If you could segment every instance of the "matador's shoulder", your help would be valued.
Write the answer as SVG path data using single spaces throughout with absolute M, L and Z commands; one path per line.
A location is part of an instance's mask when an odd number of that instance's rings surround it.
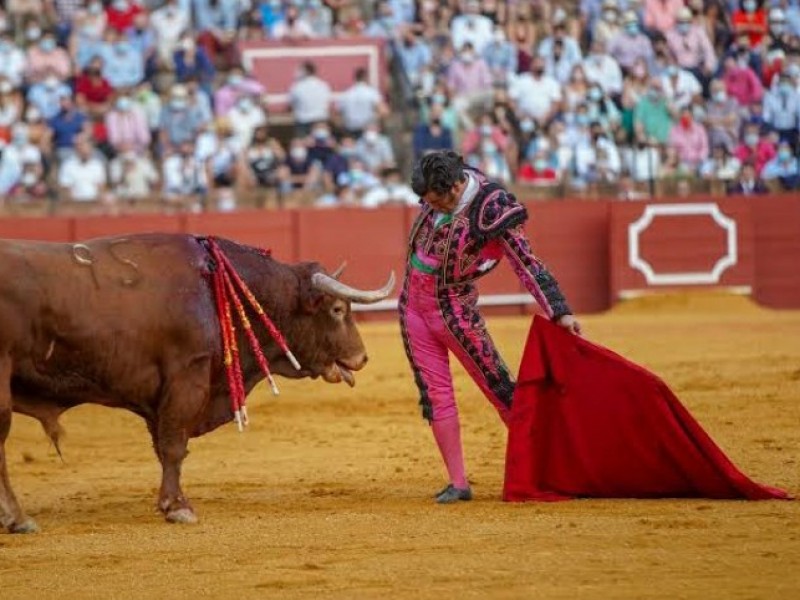
M 508 230 L 518 226 L 526 221 L 528 217 L 527 209 L 518 202 L 515 196 L 498 185 L 493 183 L 486 183 L 481 192 L 472 203 L 470 220 L 474 236 L 487 240 L 498 237 Z

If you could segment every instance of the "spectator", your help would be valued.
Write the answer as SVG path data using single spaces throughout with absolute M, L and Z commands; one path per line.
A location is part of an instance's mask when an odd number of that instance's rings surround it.
M 363 159 L 370 172 L 375 173 L 383 169 L 395 166 L 395 158 L 393 149 L 390 140 L 385 134 L 381 133 L 378 123 L 371 123 L 365 130 L 363 134 L 356 144 L 357 152 Z
M 511 99 L 515 102 L 519 117 L 530 117 L 540 126 L 546 126 L 561 109 L 563 98 L 561 87 L 556 80 L 545 74 L 545 65 L 542 57 L 535 57 L 531 66 L 531 72 L 520 76 L 509 92 Z
M 85 69 L 90 60 L 95 56 L 101 53 L 104 45 L 104 34 L 106 30 L 107 20 L 102 3 L 98 0 L 91 0 L 88 4 L 86 10 L 78 13 L 71 25 L 68 46 L 70 54 L 78 71 Z
M 679 11 L 675 27 L 666 32 L 667 43 L 676 60 L 678 66 L 691 72 L 703 86 L 707 90 L 710 79 L 717 69 L 717 59 L 706 30 L 699 24 L 694 24 L 692 12 L 689 8 L 683 8 Z M 662 0 L 651 0 L 657 2 Z
M 190 110 L 196 113 L 198 120 L 202 123 L 206 123 L 213 120 L 213 115 L 210 98 L 205 92 L 194 78 L 188 78 L 185 84 L 187 95 L 187 100 Z
M 445 150 L 454 149 L 453 141 L 452 130 L 443 124 L 442 114 L 444 109 L 442 104 L 435 103 L 431 105 L 429 121 L 420 123 L 414 129 L 412 142 L 415 160 L 419 160 L 422 156 L 428 152 L 438 150 Z
M 22 110 L 22 105 L 21 98 L 14 91 L 11 83 L 5 79 L 0 82 L 0 141 L 9 141 L 11 137 L 11 131 L 12 127 L 20 118 Z
M 652 45 L 648 37 L 641 32 L 636 14 L 629 10 L 623 16 L 623 23 L 624 31 L 615 36 L 609 43 L 608 49 L 609 53 L 619 64 L 622 69 L 630 69 L 639 58 L 649 63 L 654 55 Z
M 701 165 L 699 173 L 703 179 L 712 180 L 731 181 L 737 179 L 741 168 L 741 163 L 731 152 L 727 146 L 723 144 L 718 144 L 713 147 L 711 156 Z
M 667 142 L 672 126 L 672 118 L 670 108 L 664 95 L 660 79 L 653 78 L 650 83 L 648 93 L 636 104 L 633 114 L 634 125 L 637 135 L 655 139 L 658 143 L 663 144 Z
M 752 48 L 758 47 L 767 32 L 767 26 L 766 13 L 756 0 L 741 0 L 740 9 L 733 11 L 732 20 L 734 34 L 738 36 L 743 35 L 747 37 Z
M 733 151 L 736 146 L 741 122 L 741 109 L 738 103 L 727 95 L 723 80 L 716 79 L 710 84 L 711 98 L 706 107 L 706 123 L 709 134 L 709 142 L 712 147 L 720 145 L 724 145 L 729 152 Z
M 29 105 L 35 107 L 41 114 L 44 119 L 49 119 L 55 116 L 59 112 L 61 99 L 66 96 L 72 96 L 72 90 L 65 84 L 60 81 L 57 76 L 53 74 L 49 74 L 45 79 L 32 85 L 28 90 L 27 99 Z
M 109 177 L 114 198 L 121 201 L 134 202 L 150 199 L 158 188 L 159 176 L 152 162 L 148 156 L 136 151 L 133 147 L 122 145 L 119 153 L 111 162 L 109 166 Z
M 314 37 L 314 31 L 310 24 L 300 15 L 297 7 L 290 4 L 286 9 L 285 18 L 274 25 L 272 29 L 272 37 L 278 40 L 302 40 Z
M 210 97 L 212 96 L 212 86 L 215 75 L 215 68 L 203 47 L 198 48 L 194 40 L 187 35 L 180 42 L 173 58 L 175 74 L 178 82 L 185 83 L 190 79 L 198 81 L 204 92 Z
M 266 125 L 267 121 L 266 114 L 259 104 L 257 98 L 252 96 L 241 96 L 234 107 L 228 112 L 228 117 L 239 147 L 245 148 L 250 145 L 253 135 L 257 128 Z
M 486 46 L 492 41 L 494 26 L 490 19 L 480 14 L 480 0 L 465 0 L 463 7 L 464 12 L 454 18 L 450 24 L 452 47 L 462 49 L 465 44 L 469 44 L 476 54 L 482 54 Z
M 134 46 L 129 42 L 124 34 L 110 28 L 107 34 L 108 43 L 102 55 L 103 59 L 103 75 L 114 89 L 127 89 L 138 85 L 144 78 L 144 58 Z M 117 2 L 129 0 L 114 0 Z
M 311 37 L 317 37 L 328 38 L 333 36 L 333 14 L 331 9 L 320 0 L 308 0 L 304 16 L 311 29 Z
M 237 65 L 229 74 L 225 84 L 220 87 L 214 94 L 214 103 L 215 113 L 217 117 L 225 117 L 241 96 L 252 96 L 256 95 L 260 96 L 266 93 L 266 89 L 261 83 L 254 79 L 246 76 L 243 68 Z
M 727 189 L 728 195 L 742 195 L 746 196 L 767 194 L 769 191 L 763 181 L 758 177 L 756 167 L 751 163 L 744 163 L 741 169 L 740 175 L 737 181 L 729 185 Z M 753 0 L 746 0 L 749 2 Z
M 658 145 L 653 140 L 652 144 L 644 135 L 638 135 L 633 145 L 623 151 L 622 159 L 625 166 L 624 170 L 628 176 L 636 183 L 651 181 L 657 178 L 661 170 L 661 156 Z
M 411 85 L 416 88 L 422 86 L 422 76 L 424 71 L 432 62 L 431 50 L 425 41 L 413 28 L 409 27 L 404 30 L 402 38 L 402 43 L 397 46 L 396 50 Z
M 388 115 L 389 109 L 378 89 L 368 83 L 366 69 L 358 68 L 355 73 L 355 79 L 354 84 L 342 93 L 337 101 L 336 108 L 341 118 L 342 127 L 348 134 L 358 137 L 369 124 L 376 122 L 382 117 Z
M 222 212 L 230 212 L 236 208 L 236 202 L 233 190 L 240 185 L 244 172 L 243 156 L 244 148 L 240 146 L 229 120 L 224 117 L 216 121 L 213 128 L 206 131 L 199 136 L 196 146 L 196 154 L 199 159 L 206 163 L 206 169 L 209 174 L 209 189 L 214 191 L 214 198 L 216 202 L 216 209 Z
M 525 185 L 540 186 L 548 186 L 558 183 L 559 177 L 558 173 L 552 164 L 548 161 L 546 149 L 541 149 L 535 153 L 532 157 L 523 163 L 518 173 L 518 182 Z
M 596 84 L 591 86 L 587 93 L 586 98 L 587 113 L 590 121 L 597 122 L 601 125 L 605 134 L 610 135 L 616 131 L 621 121 L 621 115 L 614 102 L 604 94 L 602 87 Z
M 136 89 L 132 96 L 137 105 L 145 115 L 151 134 L 151 144 L 159 139 L 159 128 L 162 109 L 162 104 L 160 96 L 153 91 L 151 82 L 143 81 Z
M 574 66 L 582 62 L 582 54 L 577 40 L 567 35 L 565 23 L 561 22 L 553 24 L 553 35 L 544 39 L 541 43 L 538 51 L 539 55 L 545 59 L 545 68 L 547 73 L 562 84 L 568 80 Z
M 394 33 L 400 24 L 398 19 L 395 18 L 393 9 L 389 1 L 378 2 L 378 4 L 375 12 L 376 16 L 367 26 L 364 32 L 366 36 L 376 38 L 390 38 L 394 36 Z
M 583 63 L 583 67 L 586 77 L 589 82 L 599 84 L 610 97 L 617 97 L 623 92 L 623 78 L 621 69 L 617 61 L 606 52 L 606 43 L 600 40 L 596 40 L 592 42 L 591 51 Z
M 113 0 L 106 9 L 106 15 L 108 27 L 118 33 L 123 34 L 134 26 L 134 19 L 144 10 L 139 4 L 130 0 Z
M 616 0 L 603 0 L 602 7 L 602 11 L 593 29 L 592 41 L 592 45 L 598 43 L 604 46 L 622 32 L 619 10 L 619 6 Z
M 607 136 L 599 122 L 593 122 L 590 127 L 590 137 L 576 147 L 575 160 L 575 171 L 579 180 L 588 183 L 612 182 L 616 180 L 621 170 L 621 162 L 617 148 L 612 139 Z
M 52 132 L 52 141 L 58 162 L 62 163 L 74 154 L 75 143 L 79 136 L 90 132 L 90 123 L 85 113 L 77 108 L 70 95 L 66 95 L 60 98 L 60 111 L 47 122 Z
M 395 168 L 386 168 L 381 175 L 381 182 L 377 185 L 373 187 L 364 194 L 360 202 L 361 206 L 368 208 L 374 208 L 385 205 L 406 205 L 411 206 L 415 205 L 419 202 L 419 198 L 413 191 L 408 184 L 403 181 L 400 171 Z
M 47 189 L 44 179 L 44 163 L 41 151 L 38 147 L 30 143 L 27 124 L 19 123 L 12 128 L 11 143 L 5 146 L 0 157 L 0 195 L 6 195 L 18 200 L 39 199 L 45 196 Z
M 14 44 L 12 35 L 9 29 L 0 31 L 0 78 L 3 78 L 14 87 L 19 87 L 27 70 L 27 59 L 25 53 Z
M 178 48 L 178 44 L 183 34 L 190 26 L 190 20 L 189 13 L 179 6 L 179 0 L 167 0 L 164 6 L 154 11 L 151 16 L 150 22 L 156 37 L 158 59 L 161 65 L 172 65 L 174 53 Z
M 680 11 L 684 8 L 684 4 L 682 0 L 645 0 L 644 4 L 643 19 L 645 28 L 650 31 L 665 34 L 674 28 L 676 21 L 676 16 L 680 18 Z
M 462 124 L 466 127 L 472 126 L 473 122 L 470 111 L 477 108 L 486 108 L 491 99 L 492 75 L 485 61 L 477 55 L 471 43 L 467 42 L 461 48 L 458 59 L 450 64 L 447 73 L 447 84 L 453 100 L 453 105 Z
M 665 96 L 670 104 L 679 110 L 690 106 L 693 100 L 698 97 L 702 96 L 702 86 L 691 72 L 681 68 L 673 62 L 668 65 L 664 74 L 661 78 L 662 88 Z
M 725 83 L 727 94 L 738 102 L 740 106 L 747 107 L 753 104 L 761 101 L 763 94 L 763 87 L 757 76 L 749 66 L 743 66 L 737 62 L 733 57 L 727 57 L 724 63 L 723 80 Z M 753 0 L 746 0 L 749 2 Z
M 795 190 L 800 188 L 800 165 L 789 142 L 784 141 L 779 144 L 776 156 L 764 165 L 761 177 L 766 181 L 777 180 L 784 190 Z
M 155 33 L 149 25 L 149 14 L 146 12 L 142 12 L 135 16 L 133 27 L 126 32 L 128 43 L 138 55 L 142 57 L 145 68 L 145 76 L 150 76 L 154 74 L 156 69 L 156 53 L 157 49 Z
M 277 191 L 277 206 L 282 208 L 284 196 L 279 186 L 282 166 L 286 158 L 286 154 L 283 148 L 277 140 L 269 135 L 269 131 L 266 125 L 261 125 L 254 130 L 251 144 L 245 153 L 245 159 L 250 168 L 252 180 L 257 187 Z
M 318 207 L 354 206 L 358 204 L 358 195 L 353 188 L 351 179 L 348 173 L 342 173 L 340 177 L 337 179 L 333 193 L 327 193 L 317 199 L 314 205 Z
M 179 84 L 172 87 L 168 104 L 162 108 L 159 127 L 160 142 L 163 154 L 169 154 L 176 151 L 184 144 L 193 142 L 203 123 L 202 116 L 198 111 L 189 106 L 188 93 L 185 86 Z
M 709 156 L 709 144 L 706 130 L 701 123 L 694 120 L 691 110 L 685 108 L 681 111 L 678 124 L 671 129 L 669 137 L 669 145 L 674 148 L 684 169 L 690 172 L 696 172 L 700 166 Z
M 289 101 L 293 112 L 297 133 L 301 135 L 306 135 L 315 122 L 326 122 L 330 120 L 330 110 L 332 98 L 332 92 L 329 84 L 317 76 L 316 65 L 311 62 L 305 62 L 300 68 L 296 80 L 289 89 Z
M 495 29 L 491 42 L 487 44 L 483 52 L 482 57 L 491 72 L 494 84 L 501 84 L 505 85 L 511 77 L 515 75 L 517 71 L 518 58 L 515 46 L 507 40 L 506 34 L 502 26 L 498 25 Z
M 759 125 L 750 123 L 745 126 L 743 139 L 743 143 L 738 146 L 734 154 L 742 164 L 749 163 L 755 168 L 757 174 L 759 176 L 765 164 L 774 158 L 776 154 L 775 145 L 767 138 L 761 136 Z
M 75 154 L 66 159 L 61 165 L 58 176 L 58 182 L 63 198 L 77 202 L 97 202 L 106 200 L 107 180 L 105 164 L 94 153 L 94 148 L 88 138 L 84 137 L 78 139 L 75 146 Z
M 781 141 L 786 141 L 794 151 L 800 151 L 800 146 L 798 142 L 798 128 L 800 128 L 800 93 L 793 83 L 791 77 L 787 71 L 779 76 L 778 84 L 764 96 L 763 113 L 764 122 L 770 126 L 773 131 L 777 132 Z
M 55 77 L 60 81 L 66 80 L 72 73 L 70 57 L 64 49 L 57 46 L 55 33 L 51 31 L 45 31 L 35 44 L 29 47 L 27 53 L 25 79 L 31 83 L 40 83 L 49 77 Z
M 303 137 L 296 137 L 291 140 L 284 171 L 286 179 L 282 184 L 287 191 L 292 190 L 306 189 L 310 188 L 314 179 L 319 175 L 319 167 L 315 166 L 309 154 L 307 145 Z
M 145 154 L 151 142 L 150 131 L 145 114 L 134 102 L 128 94 L 121 94 L 117 98 L 113 109 L 106 114 L 105 122 L 109 145 L 118 153 L 128 150 L 140 154 Z
M 205 165 L 195 154 L 192 141 L 184 141 L 179 144 L 176 152 L 167 157 L 163 164 L 163 185 L 164 201 L 169 205 L 181 208 L 187 208 L 193 212 L 199 211 L 204 201 L 208 186 Z
M 112 102 L 114 90 L 110 83 L 103 77 L 102 72 L 103 58 L 95 57 L 91 61 L 82 74 L 77 77 L 75 88 L 76 100 L 79 108 L 88 115 L 94 117 L 100 117 L 108 111 Z

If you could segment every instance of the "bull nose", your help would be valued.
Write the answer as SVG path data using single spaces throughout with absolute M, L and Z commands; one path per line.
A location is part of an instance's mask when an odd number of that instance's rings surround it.
M 346 361 L 344 361 L 346 366 L 351 369 L 355 371 L 363 369 L 368 361 L 368 357 L 366 353 L 354 356 Z

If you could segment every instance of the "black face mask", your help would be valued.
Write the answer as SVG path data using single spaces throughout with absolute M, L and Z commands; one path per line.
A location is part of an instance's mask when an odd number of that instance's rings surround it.
M 440 126 L 441 124 L 441 119 L 439 118 L 432 118 L 430 124 L 436 126 Z
M 532 72 L 535 76 L 540 77 L 544 74 L 544 69 L 533 69 Z

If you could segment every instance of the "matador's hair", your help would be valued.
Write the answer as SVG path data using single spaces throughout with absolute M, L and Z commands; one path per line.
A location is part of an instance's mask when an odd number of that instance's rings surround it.
M 441 194 L 448 192 L 456 183 L 464 180 L 464 162 L 462 156 L 452 151 L 434 151 L 424 156 L 418 161 L 413 170 L 411 183 L 413 191 L 421 197 L 430 191 Z

